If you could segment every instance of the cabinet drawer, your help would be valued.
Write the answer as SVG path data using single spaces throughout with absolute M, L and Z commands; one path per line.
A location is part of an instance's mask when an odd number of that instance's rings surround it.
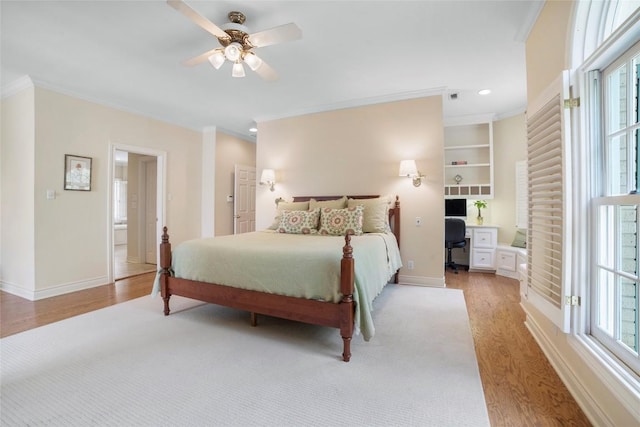
M 497 229 L 493 228 L 486 228 L 488 229 L 480 228 L 474 228 L 473 233 L 472 240 L 474 248 L 495 248 L 497 244 Z
M 516 257 L 517 259 L 516 253 L 512 252 L 504 251 L 498 251 L 497 258 L 496 263 L 497 261 L 497 269 L 501 269 L 514 272 L 516 271 Z
M 478 249 L 474 246 L 471 256 L 471 268 L 477 268 L 494 269 L 494 261 L 495 249 Z

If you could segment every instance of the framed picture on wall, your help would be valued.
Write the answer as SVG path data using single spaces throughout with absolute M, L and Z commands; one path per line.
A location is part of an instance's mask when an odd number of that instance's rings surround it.
M 91 172 L 92 158 L 66 154 L 65 157 L 65 165 L 64 190 L 89 191 L 91 190 Z

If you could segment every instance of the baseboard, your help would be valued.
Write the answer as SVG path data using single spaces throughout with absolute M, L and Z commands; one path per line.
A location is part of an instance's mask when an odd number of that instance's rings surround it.
M 0 281 L 0 290 L 19 297 L 29 300 L 33 301 L 34 299 L 33 292 L 20 286 L 4 281 Z
M 65 294 L 108 284 L 107 276 L 103 276 L 92 279 L 58 285 L 47 288 L 34 291 L 25 289 L 19 286 L 5 282 L 0 282 L 0 289 L 5 292 L 12 294 L 31 301 L 35 301 Z
M 524 324 L 528 329 L 542 350 L 548 360 L 558 375 L 587 417 L 592 424 L 596 426 L 608 426 L 615 427 L 615 423 L 610 419 L 590 393 L 585 385 L 575 373 L 556 348 L 536 322 L 527 312 L 525 307 L 521 305 L 527 316 Z
M 421 276 L 417 276 L 399 275 L 399 283 L 404 284 L 425 286 L 432 287 L 445 287 L 444 277 L 440 278 L 436 278 Z

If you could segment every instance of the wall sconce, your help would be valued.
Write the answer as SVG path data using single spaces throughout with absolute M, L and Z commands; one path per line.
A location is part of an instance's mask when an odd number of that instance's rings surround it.
M 399 175 L 400 176 L 412 178 L 414 187 L 418 187 L 422 185 L 422 180 L 425 176 L 418 171 L 417 166 L 415 160 L 403 160 L 400 162 Z
M 261 176 L 260 183 L 262 185 L 268 185 L 270 189 L 271 192 L 275 191 L 274 184 L 275 186 L 275 171 L 272 169 L 263 169 Z

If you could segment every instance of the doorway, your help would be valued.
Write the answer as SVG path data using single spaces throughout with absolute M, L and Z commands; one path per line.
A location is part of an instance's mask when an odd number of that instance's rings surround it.
M 138 147 L 114 145 L 112 149 L 111 166 L 109 216 L 110 231 L 109 254 L 109 281 L 113 282 L 141 274 L 157 271 L 158 253 L 157 247 L 164 216 L 164 166 L 166 157 L 164 153 Z

